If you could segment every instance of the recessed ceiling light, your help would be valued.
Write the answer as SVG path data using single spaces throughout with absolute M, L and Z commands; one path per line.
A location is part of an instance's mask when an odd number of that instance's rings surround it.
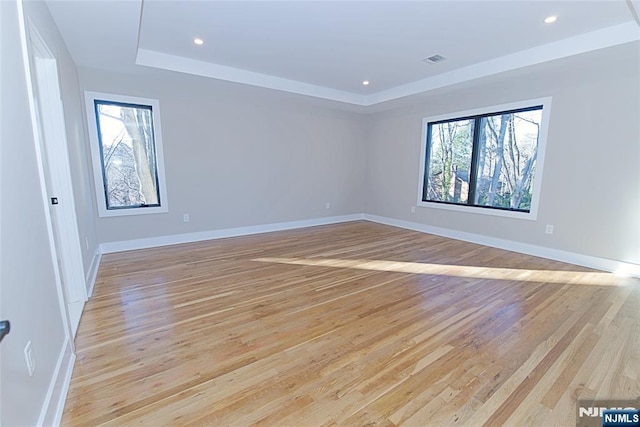
M 194 38 L 193 42 L 195 43 L 193 44 L 199 45 L 203 45 L 204 43 L 204 41 L 200 38 Z
M 552 15 L 544 19 L 544 22 L 548 24 L 556 22 L 558 16 Z
M 371 83 L 367 80 L 365 80 L 361 83 L 365 86 L 367 86 Z

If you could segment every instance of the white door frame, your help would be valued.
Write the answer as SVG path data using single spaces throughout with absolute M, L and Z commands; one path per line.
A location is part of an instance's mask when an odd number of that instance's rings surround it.
M 40 177 L 44 195 L 45 211 L 51 222 L 51 250 L 54 261 L 59 270 L 58 287 L 63 300 L 62 306 L 68 321 L 68 331 L 73 342 L 87 296 L 86 283 L 76 215 L 63 107 L 60 92 L 56 59 L 32 22 L 28 20 L 26 27 L 26 39 L 29 57 L 25 64 L 30 80 L 28 87 L 31 102 L 30 106 L 38 161 L 41 172 Z M 58 201 L 57 205 L 50 204 L 54 196 Z

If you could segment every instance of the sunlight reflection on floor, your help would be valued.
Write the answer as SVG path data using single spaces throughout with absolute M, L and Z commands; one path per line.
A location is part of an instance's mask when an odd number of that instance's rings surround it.
M 354 260 L 344 259 L 322 259 L 269 257 L 253 259 L 253 261 L 296 265 L 356 269 L 421 274 L 440 275 L 469 278 L 509 280 L 544 283 L 589 285 L 594 286 L 625 286 L 631 284 L 635 279 L 622 278 L 610 273 L 595 271 L 584 272 L 552 270 L 542 270 L 468 266 L 395 261 L 358 259 Z

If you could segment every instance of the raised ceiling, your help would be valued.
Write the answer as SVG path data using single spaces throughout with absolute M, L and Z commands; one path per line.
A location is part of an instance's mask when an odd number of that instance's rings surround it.
M 68 1 L 48 0 L 47 4 L 76 63 L 81 66 L 123 71 L 142 66 L 152 67 L 264 87 L 363 106 L 367 106 L 507 71 L 640 39 L 640 26 L 633 0 L 579 1 L 371 1 L 162 1 L 156 0 Z M 436 64 L 425 63 L 423 59 L 438 54 L 447 59 Z M 543 22 L 550 14 L 559 17 L 552 25 Z M 205 41 L 201 47 L 193 43 L 195 36 Z

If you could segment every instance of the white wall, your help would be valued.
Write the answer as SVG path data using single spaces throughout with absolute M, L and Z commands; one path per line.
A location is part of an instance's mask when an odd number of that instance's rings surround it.
M 513 71 L 416 96 L 395 106 L 385 105 L 373 108 L 380 111 L 365 115 L 334 110 L 294 95 L 141 67 L 138 74 L 121 74 L 80 67 L 81 89 L 160 99 L 162 115 L 170 213 L 164 214 L 97 219 L 98 241 L 109 242 L 366 212 L 364 213 L 623 262 L 640 264 L 640 183 L 636 169 L 640 160 L 639 91 L 640 51 L 636 42 Z M 430 116 L 547 96 L 553 98 L 539 213 L 537 221 L 522 220 L 418 207 L 415 215 L 410 213 L 418 192 L 422 117 Z M 554 224 L 554 235 L 544 234 L 546 224 Z M 182 213 L 190 213 L 191 223 L 182 223 Z M 325 202 L 332 202 L 332 210 L 325 210 Z
M 169 213 L 97 219 L 99 242 L 107 242 L 222 229 L 359 213 L 363 212 L 364 145 L 364 118 L 357 114 L 332 110 L 318 106 L 302 97 L 198 77 L 144 68 L 138 76 L 80 68 L 79 73 L 82 90 L 87 90 L 159 99 L 160 104 L 169 208 Z M 182 222 L 183 213 L 190 213 L 190 223 Z M 330 209 L 325 208 L 326 201 L 332 204 Z
M 31 426 L 36 425 L 55 371 L 58 359 L 66 344 L 50 249 L 44 202 L 41 191 L 28 103 L 27 86 L 23 66 L 16 2 L 0 1 L 1 19 L 0 31 L 2 58 L 1 69 L 1 94 L 0 181 L 1 185 L 0 212 L 1 257 L 0 261 L 1 317 L 12 321 L 12 333 L 5 338 L 0 347 L 1 362 L 0 401 L 2 426 Z M 23 349 L 30 339 L 37 366 L 33 378 L 28 375 Z
M 634 42 L 475 81 L 415 98 L 410 106 L 377 113 L 368 117 L 367 175 L 368 189 L 365 212 L 390 218 L 598 257 L 640 264 L 640 78 L 640 46 Z M 447 113 L 542 97 L 553 96 L 538 221 L 523 220 L 418 207 L 415 214 L 410 214 L 410 207 L 415 205 L 418 193 L 422 118 Z M 545 233 L 546 223 L 555 225 L 553 236 Z

